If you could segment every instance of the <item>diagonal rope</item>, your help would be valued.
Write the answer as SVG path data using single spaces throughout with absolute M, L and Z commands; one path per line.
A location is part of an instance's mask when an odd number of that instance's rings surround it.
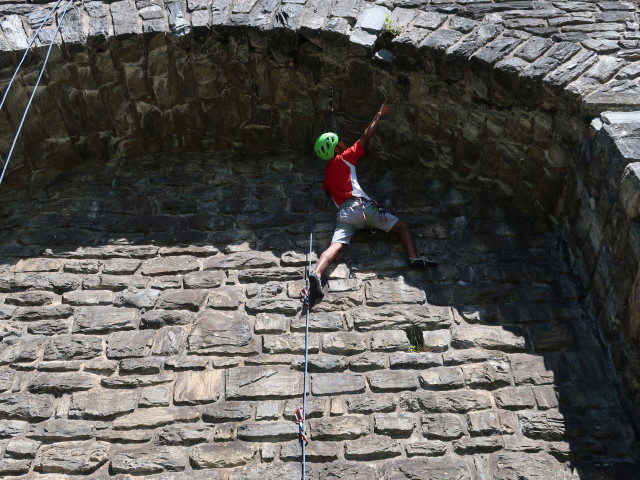
M 45 70 L 53 45 L 58 34 L 68 9 L 73 2 L 73 0 L 69 0 L 66 5 L 60 18 L 55 32 L 50 41 L 45 59 L 37 80 L 24 112 L 20 123 L 16 133 L 8 155 L 7 156 L 2 172 L 0 175 L 0 185 L 3 180 L 12 155 L 26 118 L 27 114 L 29 110 L 38 87 Z
M 5 103 L 8 94 L 18 73 L 28 54 L 33 44 L 38 36 L 40 31 L 45 25 L 50 17 L 54 12 L 62 1 L 63 0 L 58 0 L 57 2 L 51 9 L 43 20 L 31 39 L 25 50 L 21 59 L 5 91 L 1 102 L 0 103 L 0 110 L 2 109 Z

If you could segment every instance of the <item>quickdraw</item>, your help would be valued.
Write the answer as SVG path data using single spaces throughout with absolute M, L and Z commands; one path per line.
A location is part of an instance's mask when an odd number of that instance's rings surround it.
M 300 300 L 303 305 L 309 310 L 311 309 L 309 288 L 304 287 L 300 292 Z
M 299 432 L 300 440 L 304 442 L 306 446 L 310 442 L 306 436 L 306 432 L 305 421 L 302 411 L 302 407 L 294 411 L 295 422 L 299 427 Z

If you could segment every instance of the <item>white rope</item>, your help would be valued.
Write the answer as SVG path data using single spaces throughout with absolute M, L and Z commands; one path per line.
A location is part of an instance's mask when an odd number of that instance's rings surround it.
M 20 123 L 16 133 L 10 150 L 4 165 L 0 179 L 0 185 L 4 178 L 6 170 L 8 166 L 25 120 L 40 82 L 45 70 L 51 51 L 53 45 L 58 34 L 69 6 L 73 3 L 73 0 L 69 0 L 66 5 L 60 18 L 55 32 L 50 41 L 45 59 L 37 80 L 24 112 Z

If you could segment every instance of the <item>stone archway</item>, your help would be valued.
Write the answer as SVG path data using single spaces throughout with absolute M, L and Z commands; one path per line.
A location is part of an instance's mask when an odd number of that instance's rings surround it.
M 507 478 L 513 468 L 527 468 L 526 454 L 550 472 L 593 471 L 598 459 L 612 459 L 620 471 L 636 460 L 627 450 L 632 439 L 603 353 L 586 318 L 599 319 L 618 369 L 634 396 L 633 350 L 625 346 L 638 306 L 628 302 L 638 264 L 637 193 L 635 126 L 611 113 L 592 123 L 601 110 L 634 107 L 638 86 L 634 68 L 636 16 L 628 4 L 572 7 L 531 2 L 504 4 L 373 5 L 369 2 L 274 2 L 248 1 L 155 5 L 122 1 L 75 8 L 30 120 L 6 188 L 13 196 L 3 213 L 0 290 L 3 338 L 1 413 L 6 434 L 4 471 L 36 478 L 45 472 L 149 474 L 187 469 L 187 473 L 252 478 L 266 466 L 281 477 L 297 472 L 295 436 L 289 417 L 299 379 L 300 327 L 294 290 L 302 274 L 307 210 L 293 201 L 290 191 L 307 201 L 311 170 L 307 144 L 323 126 L 323 109 L 333 88 L 343 135 L 356 136 L 382 97 L 393 99 L 394 114 L 374 142 L 365 179 L 380 196 L 389 191 L 411 203 L 393 205 L 415 222 L 423 245 L 454 264 L 425 279 L 397 272 L 398 253 L 384 241 L 363 238 L 331 281 L 334 298 L 321 308 L 315 329 L 312 432 L 316 439 L 312 476 L 391 475 L 448 468 L 467 476 L 492 471 L 495 478 Z M 30 13 L 17 7 L 2 21 L 3 72 L 12 72 L 21 29 L 28 38 Z M 426 328 L 432 353 L 407 358 L 402 331 L 414 322 Z M 0 131 L 4 145 L 20 113 L 20 99 L 10 101 Z M 332 228 L 330 210 L 318 214 L 321 242 Z M 575 289 L 561 245 L 566 245 L 576 274 L 585 285 Z M 87 461 L 76 466 L 55 459 L 66 450 Z M 30 65 L 19 81 L 26 85 L 38 65 Z M 595 455 L 580 442 L 581 435 L 594 442 Z M 393 458 L 388 467 L 371 460 Z

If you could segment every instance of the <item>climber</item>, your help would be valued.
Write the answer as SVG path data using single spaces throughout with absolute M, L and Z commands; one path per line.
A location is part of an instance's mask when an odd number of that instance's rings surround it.
M 310 298 L 319 299 L 323 297 L 321 278 L 324 271 L 349 244 L 354 233 L 358 230 L 369 227 L 396 233 L 408 257 L 408 266 L 412 268 L 422 268 L 436 266 L 435 262 L 417 253 L 414 238 L 407 224 L 385 210 L 363 191 L 358 182 L 356 174 L 356 167 L 360 158 L 364 153 L 364 148 L 375 132 L 381 119 L 391 108 L 385 100 L 360 138 L 349 148 L 335 133 L 329 132 L 322 134 L 316 141 L 314 149 L 319 158 L 328 161 L 325 170 L 324 189 L 332 198 L 339 210 L 336 216 L 337 221 L 331 244 L 320 256 L 313 271 L 309 273 Z

